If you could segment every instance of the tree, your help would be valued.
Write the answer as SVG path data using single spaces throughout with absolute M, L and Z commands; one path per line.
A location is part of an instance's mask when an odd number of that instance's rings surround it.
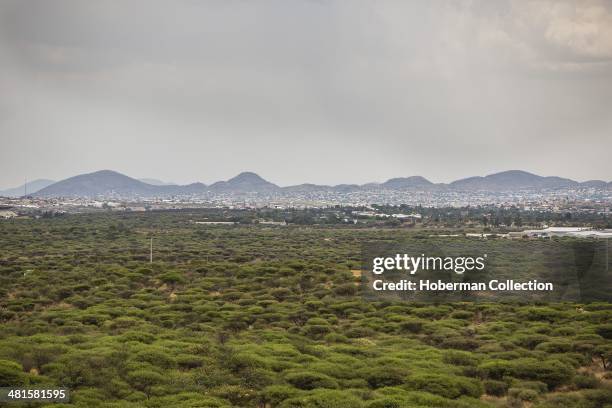
M 127 378 L 128 382 L 135 388 L 143 392 L 148 396 L 150 395 L 150 391 L 153 386 L 165 383 L 164 382 L 164 377 L 159 373 L 154 371 L 143 369 L 141 369 L 128 373 Z
M 19 386 L 24 385 L 25 375 L 23 372 L 22 368 L 19 364 L 12 361 L 4 360 L 0 360 L 0 387 Z

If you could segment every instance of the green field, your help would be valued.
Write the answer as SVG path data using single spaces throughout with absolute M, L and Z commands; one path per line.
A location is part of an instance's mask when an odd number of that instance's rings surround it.
M 0 385 L 40 388 L 65 387 L 71 391 L 71 402 L 63 406 L 94 407 L 277 407 L 281 408 L 504 407 L 557 407 L 594 408 L 612 405 L 612 306 L 609 302 L 577 303 L 507 303 L 491 302 L 425 303 L 363 300 L 358 275 L 363 243 L 435 240 L 422 231 L 388 227 L 319 225 L 289 226 L 240 225 L 230 226 L 197 225 L 193 221 L 215 218 L 203 210 L 199 211 L 74 215 L 47 219 L 0 221 Z M 547 252 L 548 242 L 503 240 L 491 244 L 495 249 L 510 246 L 516 251 Z M 153 263 L 149 263 L 149 243 L 153 237 Z M 512 268 L 511 260 L 497 259 Z

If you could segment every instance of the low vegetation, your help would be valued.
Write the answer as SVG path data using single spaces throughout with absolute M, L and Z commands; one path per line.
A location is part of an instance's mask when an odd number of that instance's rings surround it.
M 564 303 L 545 304 L 468 302 L 439 304 L 365 301 L 357 284 L 361 245 L 369 240 L 428 239 L 404 229 L 331 226 L 200 225 L 193 222 L 207 218 L 205 210 L 117 215 L 76 215 L 47 219 L 0 222 L 0 386 L 65 387 L 71 390 L 71 402 L 54 407 L 258 407 L 262 408 L 525 407 L 598 408 L 612 403 L 612 304 L 605 302 L 584 304 Z M 153 236 L 154 262 L 149 264 L 149 239 Z M 505 245 L 537 245 L 541 244 L 504 241 Z

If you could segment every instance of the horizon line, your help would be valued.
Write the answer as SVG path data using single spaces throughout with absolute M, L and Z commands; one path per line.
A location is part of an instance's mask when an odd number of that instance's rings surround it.
M 525 170 L 516 169 L 504 170 L 484 175 L 485 176 L 478 175 L 459 178 L 448 182 L 434 182 L 424 176 L 416 174 L 412 175 L 391 177 L 383 181 L 371 181 L 363 183 L 354 183 L 322 184 L 310 182 L 295 183 L 282 186 L 271 181 L 256 172 L 248 170 L 242 171 L 229 178 L 215 181 L 209 184 L 199 181 L 195 181 L 183 184 L 159 179 L 155 177 L 133 177 L 125 173 L 107 168 L 93 171 L 80 173 L 57 180 L 44 177 L 31 179 L 31 181 L 27 181 L 23 184 L 17 186 L 5 188 L 1 188 L 0 191 L 22 188 L 25 186 L 38 181 L 50 181 L 54 184 L 71 178 L 103 172 L 111 172 L 151 185 L 155 185 L 143 181 L 143 179 L 153 179 L 170 185 L 185 186 L 196 184 L 202 184 L 206 186 L 210 186 L 216 183 L 225 182 L 244 174 L 252 174 L 260 178 L 281 188 L 297 186 L 306 184 L 331 187 L 343 185 L 351 185 L 362 186 L 370 184 L 383 184 L 391 180 L 398 179 L 417 178 L 421 178 L 434 185 L 449 185 L 455 182 L 472 178 L 483 178 L 509 172 L 525 173 L 534 176 L 545 178 L 553 177 L 570 180 L 579 183 L 583 183 L 597 181 L 608 183 L 612 183 L 612 180 L 608 181 L 604 179 L 591 179 L 579 181 L 572 178 L 553 175 L 554 176 L 544 176 Z

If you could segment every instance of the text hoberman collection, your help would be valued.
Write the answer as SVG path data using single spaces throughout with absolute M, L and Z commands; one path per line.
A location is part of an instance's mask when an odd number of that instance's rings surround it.
M 444 282 L 440 280 L 435 281 L 425 280 L 414 281 L 402 280 L 395 282 L 386 282 L 382 280 L 375 280 L 372 285 L 373 289 L 377 291 L 488 291 L 554 291 L 553 283 L 547 282 L 539 282 L 535 280 L 524 282 L 516 282 L 512 280 L 501 281 L 497 280 L 491 280 L 487 283 L 483 282 Z

